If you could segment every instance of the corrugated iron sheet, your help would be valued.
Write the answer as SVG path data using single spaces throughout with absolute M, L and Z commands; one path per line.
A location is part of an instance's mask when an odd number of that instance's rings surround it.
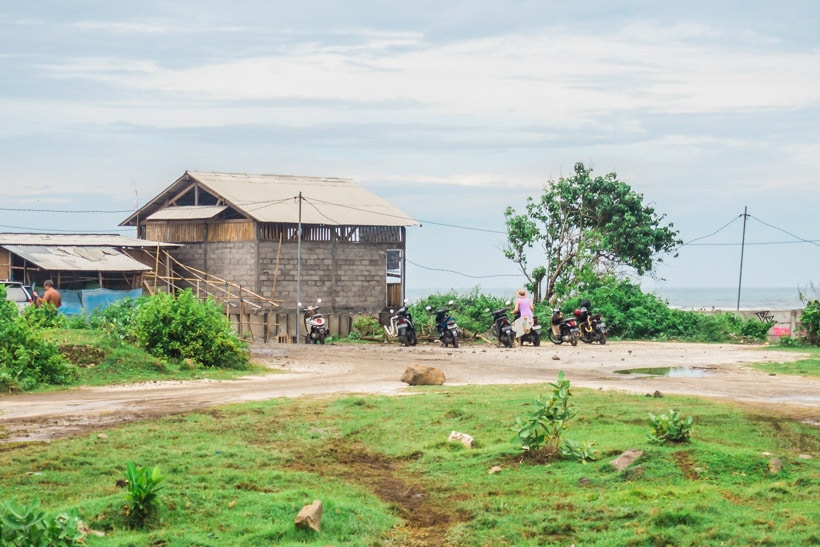
M 60 245 L 75 246 L 98 246 L 144 248 L 154 248 L 158 245 L 162 247 L 179 247 L 179 244 L 159 242 L 132 238 L 115 234 L 43 234 L 21 233 L 0 233 L 0 245 L 35 245 L 56 246 Z
M 210 219 L 229 208 L 226 206 L 175 206 L 162 209 L 148 216 L 145 220 L 195 220 Z
M 264 174 L 259 175 L 247 174 L 189 171 L 140 210 L 129 217 L 121 225 L 133 224 L 138 215 L 151 213 L 161 207 L 160 199 L 168 198 L 194 179 L 209 192 L 219 197 L 239 212 L 259 222 L 284 223 L 297 223 L 300 219 L 300 203 L 296 198 L 301 192 L 301 222 L 307 224 L 366 226 L 405 226 L 418 225 L 418 222 L 385 200 L 360 186 L 350 179 Z
M 45 270 L 126 272 L 149 271 L 151 268 L 127 256 L 111 247 L 95 246 L 53 246 L 2 245 L 6 249 Z

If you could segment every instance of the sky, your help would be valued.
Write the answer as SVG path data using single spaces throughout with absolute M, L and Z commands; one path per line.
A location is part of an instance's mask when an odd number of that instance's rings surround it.
M 408 288 L 460 289 L 521 286 L 525 280 L 517 265 L 504 258 L 504 209 L 523 211 L 528 197 L 538 199 L 548 181 L 571 175 L 576 161 L 594 168 L 593 176 L 614 172 L 672 225 L 686 244 L 657 268 L 656 277 L 640 280 L 645 287 L 800 287 L 820 283 L 820 54 L 820 3 L 809 0 L 658 3 L 653 1 L 314 2 L 149 0 L 140 2 L 67 1 L 3 2 L 0 14 L 0 232 L 99 232 L 135 235 L 117 225 L 188 170 L 348 177 L 417 218 L 422 226 L 408 228 Z M 534 252 L 530 266 L 543 263 Z

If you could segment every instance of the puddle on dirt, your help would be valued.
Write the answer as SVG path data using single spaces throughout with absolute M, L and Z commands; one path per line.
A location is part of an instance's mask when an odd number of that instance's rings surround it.
M 686 378 L 691 378 L 704 377 L 710 374 L 708 370 L 684 367 L 657 367 L 655 368 L 645 368 L 625 369 L 613 371 L 617 374 L 628 375 L 641 375 Z

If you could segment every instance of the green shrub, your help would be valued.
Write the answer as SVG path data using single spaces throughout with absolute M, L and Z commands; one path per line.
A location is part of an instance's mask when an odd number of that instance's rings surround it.
M 238 338 L 232 329 L 229 321 L 214 302 L 210 300 L 203 302 L 196 298 L 189 288 L 176 295 L 159 293 L 149 298 L 138 307 L 135 329 L 137 342 L 155 356 L 173 359 L 190 359 L 206 367 L 245 369 L 249 368 L 250 362 L 246 343 Z
M 562 457 L 576 461 L 585 464 L 589 461 L 593 461 L 597 459 L 599 455 L 599 451 L 593 448 L 594 442 L 590 441 L 590 442 L 585 441 L 579 442 L 570 439 L 566 439 L 559 450 Z
M 127 487 L 125 512 L 128 525 L 134 528 L 142 528 L 157 521 L 162 504 L 159 493 L 164 487 L 165 478 L 162 474 L 159 467 L 150 468 L 144 467 L 137 467 L 134 462 L 128 462 L 126 468 Z
M 55 516 L 47 516 L 43 511 L 39 509 L 40 501 L 35 499 L 28 507 L 13 500 L 4 503 L 0 515 L 0 544 L 14 546 L 52 546 L 59 547 L 68 546 L 85 545 L 85 534 L 79 530 L 81 522 L 78 511 L 74 509 L 67 513 L 62 513 Z
M 368 337 L 368 338 L 384 336 L 385 331 L 376 318 L 367 316 L 359 316 L 353 321 L 350 339 L 360 339 L 363 337 Z
M 103 308 L 97 308 L 88 315 L 88 325 L 92 328 L 101 330 L 120 340 L 134 341 L 136 337 L 136 319 L 140 309 L 140 305 L 146 302 L 150 297 L 142 297 L 137 300 L 130 298 L 120 299 Z
M 806 338 L 809 344 L 814 345 L 820 345 L 820 300 L 812 300 L 807 303 L 802 313 L 800 323 L 806 334 Z
M 512 311 L 512 305 L 508 306 L 503 298 L 479 293 L 478 286 L 470 291 L 458 294 L 454 292 L 430 295 L 412 304 L 409 309 L 414 318 L 417 331 L 429 333 L 433 331 L 435 313 L 427 312 L 426 307 L 430 306 L 433 311 L 443 308 L 450 309 L 460 328 L 470 334 L 485 333 L 491 330 L 492 324 L 492 315 L 486 311 L 487 307 L 491 310 L 507 307 Z M 454 305 L 448 304 L 452 300 Z
M 675 442 L 688 442 L 690 436 L 693 417 L 682 418 L 679 411 L 671 410 L 668 414 L 662 414 L 658 416 L 649 413 L 651 430 L 648 439 L 651 443 L 662 444 L 668 441 Z
M 26 323 L 31 327 L 36 329 L 47 328 L 64 328 L 68 325 L 68 320 L 66 316 L 58 313 L 57 307 L 50 303 L 45 303 L 41 306 L 29 306 L 23 310 L 22 315 Z
M 7 391 L 13 389 L 30 390 L 41 384 L 68 384 L 76 378 L 76 370 L 61 354 L 55 344 L 45 341 L 36 328 L 31 327 L 22 316 L 18 314 L 15 303 L 5 301 L 5 288 L 0 285 L 0 389 Z
M 562 432 L 568 427 L 567 422 L 576 415 L 577 410 L 569 406 L 570 390 L 570 382 L 566 380 L 563 371 L 559 371 L 557 381 L 549 384 L 552 388 L 552 393 L 549 398 L 539 397 L 535 402 L 535 410 L 525 419 L 517 418 L 513 430 L 517 433 L 512 441 L 514 445 L 520 446 L 524 450 L 532 452 L 542 451 L 551 456 L 558 455 Z
M 679 340 L 698 342 L 764 342 L 773 323 L 744 318 L 729 312 L 709 314 L 697 311 L 688 311 L 670 308 L 668 304 L 655 295 L 642 292 L 639 286 L 627 280 L 608 277 L 603 279 L 593 278 L 578 289 L 577 295 L 561 305 L 566 316 L 579 307 L 582 300 L 588 298 L 592 303 L 594 313 L 601 313 L 605 320 L 611 337 L 624 339 Z

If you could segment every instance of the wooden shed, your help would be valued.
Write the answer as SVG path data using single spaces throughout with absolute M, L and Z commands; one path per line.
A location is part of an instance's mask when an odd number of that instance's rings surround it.
M 169 252 L 180 263 L 234 283 L 241 287 L 282 304 L 283 308 L 293 308 L 300 301 L 308 305 L 320 297 L 327 312 L 375 312 L 400 305 L 405 295 L 406 228 L 418 223 L 391 204 L 348 179 L 265 174 L 261 175 L 186 171 L 183 175 L 120 224 L 137 227 L 137 238 L 185 244 Z

